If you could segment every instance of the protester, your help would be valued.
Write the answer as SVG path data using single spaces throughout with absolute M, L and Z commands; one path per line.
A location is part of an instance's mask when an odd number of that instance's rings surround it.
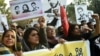
M 48 25 L 46 30 L 47 32 L 47 40 L 49 44 L 49 48 L 52 48 L 59 43 L 64 43 L 66 41 L 64 39 L 59 37 L 59 35 L 57 38 L 56 32 L 54 27 L 49 25 L 49 27 Z
M 2 35 L 1 44 L 0 44 L 0 55 L 3 55 L 3 54 L 11 54 L 11 53 L 16 53 L 15 56 L 18 55 L 18 56 L 22 56 L 22 53 L 21 52 L 22 52 L 21 49 L 18 48 L 18 46 L 17 47 L 16 34 L 14 30 L 7 30 L 3 33 L 3 35 Z M 16 52 L 17 52 L 17 53 Z
M 40 25 L 41 28 L 43 25 L 45 26 L 44 28 L 46 28 L 46 29 L 44 29 L 44 31 L 45 33 L 43 34 L 43 32 L 42 31 L 40 31 L 41 32 L 41 35 L 43 35 L 46 36 L 47 39 L 44 39 L 42 38 L 42 40 L 46 41 L 47 40 L 49 48 L 53 48 L 56 44 L 64 42 L 66 40 L 58 38 L 58 39 L 56 37 L 58 36 L 56 35 L 55 29 L 54 29 L 54 26 L 48 25 L 47 27 L 45 21 L 44 17 L 41 17 L 39 18 L 38 22 Z M 45 31 L 46 31 L 46 32 Z M 42 36 L 41 37 L 42 37 Z M 49 42 L 50 41 L 50 42 Z M 46 43 L 46 42 L 45 43 Z
M 33 25 L 33 27 L 39 29 L 40 28 L 40 24 L 37 23 Z
M 63 28 L 64 27 L 60 26 L 57 28 L 57 36 L 63 36 L 64 35 Z
M 94 37 L 90 39 L 89 38 L 90 44 L 90 46 L 91 56 L 100 56 L 100 47 L 97 46 L 95 40 L 99 38 L 100 38 L 100 18 L 98 14 L 93 14 L 92 16 L 96 21 L 96 25 L 94 33 Z
M 11 23 L 9 28 L 13 30 L 17 31 L 17 28 L 18 24 L 14 22 L 12 23 Z
M 88 22 L 87 24 L 90 29 L 92 29 L 93 32 L 95 29 L 95 24 L 92 22 Z
M 81 35 L 80 29 L 78 24 L 70 24 L 68 34 L 68 36 L 66 40 L 71 41 L 81 40 L 84 39 Z
M 95 43 L 94 43 L 96 39 L 100 37 L 99 33 L 100 34 L 100 19 L 99 19 L 99 16 L 97 14 L 92 15 L 93 18 L 95 18 L 96 21 L 96 27 L 95 27 L 95 31 L 92 37 L 87 37 L 88 40 L 90 41 L 90 45 L 91 47 L 90 48 L 91 48 L 91 56 L 95 56 L 95 55 L 97 56 L 100 55 L 96 50 L 100 51 L 100 49 L 95 45 Z M 79 27 L 79 25 L 76 25 L 74 24 L 74 25 L 70 25 L 69 32 L 67 39 L 66 39 L 67 41 L 77 41 L 77 40 L 85 40 L 86 37 L 84 37 L 84 35 L 81 32 Z M 95 49 L 97 49 L 95 50 Z M 96 48 L 95 48 L 96 47 Z
M 46 22 L 44 18 L 45 17 L 39 17 L 38 22 L 38 23 L 40 26 L 39 30 L 40 40 L 41 38 L 40 42 L 43 43 L 47 48 L 48 46 L 47 38 L 46 29 Z M 46 38 L 43 38 L 44 37 Z
M 16 33 L 20 40 L 21 38 L 22 40 L 24 32 L 24 28 L 21 26 L 17 26 L 17 30 Z
M 28 28 L 25 32 L 23 38 L 24 42 L 23 43 L 23 51 L 29 51 L 41 49 L 47 48 L 42 44 L 41 44 L 40 40 L 41 40 L 37 29 L 33 28 Z

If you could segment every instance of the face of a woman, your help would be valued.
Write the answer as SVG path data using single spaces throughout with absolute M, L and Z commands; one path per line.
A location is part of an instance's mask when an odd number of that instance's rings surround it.
M 34 30 L 33 29 L 29 36 L 28 40 L 30 44 L 39 44 L 39 39 L 38 32 Z
M 3 39 L 3 44 L 7 46 L 8 47 L 10 47 L 14 46 L 15 42 L 15 37 L 13 32 L 12 31 L 8 31 L 5 35 Z
M 80 26 L 76 25 L 72 33 L 75 35 L 80 35 L 81 34 L 80 31 L 79 27 Z
M 55 29 L 53 28 L 48 28 L 47 32 L 47 36 L 50 37 L 55 37 L 56 35 Z

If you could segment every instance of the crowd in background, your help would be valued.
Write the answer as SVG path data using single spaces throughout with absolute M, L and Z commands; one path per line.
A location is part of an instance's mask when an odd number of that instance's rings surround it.
M 91 22 L 86 23 L 86 21 L 85 20 L 81 21 L 81 24 L 80 25 L 76 24 L 69 23 L 69 27 L 68 36 L 64 36 L 63 29 L 63 27 L 61 26 L 56 29 L 55 26 L 56 23 L 55 22 L 47 24 L 45 21 L 45 18 L 41 16 L 40 18 L 39 16 L 38 23 L 33 25 L 33 27 L 26 28 L 26 29 L 19 25 L 15 23 L 10 24 L 9 29 L 6 29 L 3 23 L 2 24 L 4 29 L 4 33 L 2 35 L 0 46 L 0 55 L 5 54 L 9 54 L 14 53 L 15 55 L 16 56 L 22 56 L 22 53 L 25 52 L 35 50 L 48 48 L 49 49 L 53 48 L 53 47 L 59 43 L 63 43 L 62 44 L 67 41 L 73 41 L 84 40 L 82 41 L 87 40 L 91 41 L 90 42 L 90 46 L 91 56 L 100 56 L 100 47 L 96 46 L 95 39 L 99 38 L 98 42 L 99 41 L 100 44 L 100 18 L 98 14 L 95 14 L 91 16 L 96 20 L 96 24 L 95 25 Z M 55 20 L 58 18 L 54 18 Z

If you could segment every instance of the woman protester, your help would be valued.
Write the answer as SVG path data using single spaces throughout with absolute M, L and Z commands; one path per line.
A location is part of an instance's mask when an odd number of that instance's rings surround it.
M 91 16 L 96 20 L 96 25 L 95 29 L 94 36 L 90 37 L 87 37 L 83 35 L 82 34 L 80 30 L 79 25 L 75 24 L 71 24 L 69 29 L 69 33 L 67 39 L 65 40 L 72 41 L 83 40 L 87 39 L 85 40 L 89 40 L 90 44 L 90 50 L 91 48 L 90 52 L 91 50 L 91 56 L 100 56 L 100 52 L 99 54 L 100 50 L 97 46 L 96 47 L 95 40 L 100 37 L 100 19 L 98 14 L 94 14 L 94 15 Z M 86 34 L 85 33 L 85 35 L 86 35 Z
M 38 22 L 40 25 L 40 27 L 44 28 L 41 26 L 45 25 L 44 29 L 42 32 L 41 30 L 43 29 L 38 30 L 41 32 L 41 37 L 43 34 L 46 38 L 47 39 L 43 39 L 43 37 L 41 42 L 47 41 L 44 43 L 47 43 L 47 46 L 50 48 L 52 48 L 59 43 L 64 43 L 66 41 L 64 39 L 59 37 L 60 38 L 57 37 L 56 32 L 54 26 L 49 25 L 47 26 L 46 27 L 45 18 L 44 17 L 40 17 L 38 21 Z M 46 33 L 44 35 L 43 32 L 43 31 Z
M 24 31 L 23 42 L 23 51 L 30 51 L 34 50 L 43 49 L 48 47 L 47 39 L 45 29 L 45 20 L 41 20 L 41 16 L 38 21 L 38 22 L 40 26 L 38 29 L 33 27 L 34 28 L 30 28 L 26 29 L 25 33 Z
M 30 51 L 40 49 L 47 48 L 42 44 L 40 43 L 40 39 L 41 40 L 37 29 L 33 28 L 28 28 L 25 32 L 23 38 L 23 42 L 24 40 L 23 45 L 23 51 Z
M 9 54 L 10 54 L 14 53 L 15 55 L 16 56 L 22 56 L 21 45 L 20 47 L 17 45 L 16 34 L 14 30 L 8 30 L 4 31 L 4 32 L 1 39 L 0 48 L 0 55 Z

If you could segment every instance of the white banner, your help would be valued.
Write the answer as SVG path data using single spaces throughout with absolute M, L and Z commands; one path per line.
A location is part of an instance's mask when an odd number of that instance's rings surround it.
M 36 17 L 43 16 L 43 13 L 41 0 L 16 0 L 14 1 L 10 1 L 10 5 L 12 16 L 12 21 L 15 21 L 28 19 Z

